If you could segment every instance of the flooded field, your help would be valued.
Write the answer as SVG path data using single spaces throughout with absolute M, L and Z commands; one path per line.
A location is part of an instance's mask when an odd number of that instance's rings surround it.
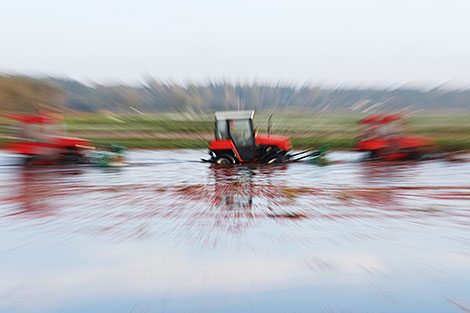
M 24 168 L 12 165 L 14 158 L 3 153 L 0 157 L 0 312 L 77 312 L 361 312 L 470 312 L 470 163 L 456 163 L 439 160 L 407 162 L 360 162 L 360 154 L 342 152 L 332 153 L 331 158 L 339 163 L 322 167 L 306 163 L 271 166 L 220 168 L 196 161 L 207 156 L 204 150 L 169 150 L 165 151 L 133 151 L 128 157 L 133 166 L 111 169 L 88 167 L 74 168 Z

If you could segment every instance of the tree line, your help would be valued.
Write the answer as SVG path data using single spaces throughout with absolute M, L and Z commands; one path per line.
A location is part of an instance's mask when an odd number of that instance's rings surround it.
M 271 85 L 259 83 L 245 84 L 236 84 L 225 82 L 212 82 L 204 84 L 191 84 L 185 85 L 154 80 L 149 80 L 137 86 L 131 86 L 123 84 L 105 85 L 99 84 L 89 85 L 72 79 L 54 78 L 35 78 L 23 76 L 5 76 L 0 76 L 0 107 L 3 111 L 36 112 L 41 109 L 92 112 L 132 113 L 141 112 L 186 112 L 205 113 L 221 110 L 254 109 L 260 111 L 302 111 L 306 110 L 319 111 L 357 111 L 366 113 L 405 110 L 409 111 L 424 110 L 470 110 L 470 90 L 447 90 L 441 89 L 423 90 L 410 88 L 386 89 L 358 88 L 327 88 L 316 86 Z

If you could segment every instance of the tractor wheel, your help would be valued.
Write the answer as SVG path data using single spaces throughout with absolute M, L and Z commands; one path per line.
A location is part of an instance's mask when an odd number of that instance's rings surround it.
M 408 159 L 413 160 L 419 160 L 422 156 L 422 152 L 417 149 L 413 149 L 410 151 L 408 151 L 407 156 Z
M 285 157 L 282 155 L 274 155 L 266 158 L 266 164 L 280 164 L 285 163 Z
M 35 159 L 36 159 L 34 155 L 29 155 L 23 159 L 23 166 L 24 166 L 28 167 L 33 165 L 35 161 Z
M 60 163 L 63 165 L 75 165 L 80 163 L 81 156 L 79 152 L 74 148 L 72 147 L 68 147 L 64 153 L 60 156 Z
M 377 152 L 374 150 L 370 150 L 366 158 L 366 159 L 370 160 L 374 160 L 378 158 Z
M 217 157 L 216 156 L 215 162 L 216 164 L 221 165 L 227 165 L 234 164 L 235 162 L 234 158 L 232 156 L 228 155 L 222 155 Z

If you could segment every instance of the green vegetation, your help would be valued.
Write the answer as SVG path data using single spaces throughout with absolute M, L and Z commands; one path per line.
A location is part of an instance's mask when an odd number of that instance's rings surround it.
M 205 132 L 212 131 L 214 124 L 212 117 L 206 116 L 189 116 L 182 114 L 177 114 L 162 113 L 158 114 L 134 115 L 121 115 L 123 116 L 90 114 L 84 115 L 67 115 L 65 118 L 68 130 L 73 131 L 121 131 L 146 132 L 179 133 L 186 133 Z
M 466 137 L 468 138 L 437 138 L 437 142 L 440 149 L 440 150 L 445 151 L 469 150 L 470 150 L 470 137 Z
M 63 97 L 61 89 L 54 85 L 54 84 L 29 78 L 24 76 L 0 76 L 0 112 L 9 112 L 36 113 L 42 110 L 45 110 L 53 112 L 62 111 Z
M 327 145 L 333 149 L 353 149 L 356 141 L 355 138 L 315 138 L 310 137 L 308 138 L 292 138 L 292 143 L 295 149 L 307 149 L 318 148 L 322 146 Z
M 208 148 L 208 142 L 201 139 L 195 139 L 179 138 L 175 139 L 171 138 L 88 138 L 93 140 L 94 145 L 99 148 L 103 148 L 108 147 L 110 143 L 122 145 L 129 148 L 146 149 L 171 149 L 182 148 L 187 149 Z

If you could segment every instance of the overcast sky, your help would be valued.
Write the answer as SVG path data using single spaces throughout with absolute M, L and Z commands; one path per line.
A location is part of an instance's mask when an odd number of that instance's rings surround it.
M 209 77 L 219 79 L 300 82 L 331 84 L 387 85 L 408 83 L 430 85 L 443 83 L 470 86 L 470 1 L 466 0 L 321 0 L 287 0 L 283 1 L 237 0 L 232 1 L 216 0 L 121 1 L 87 0 L 76 1 L 54 0 L 3 1 L 0 5 L 0 71 L 12 72 L 43 73 L 96 81 L 119 80 L 131 82 L 150 76 L 181 81 L 205 79 Z

